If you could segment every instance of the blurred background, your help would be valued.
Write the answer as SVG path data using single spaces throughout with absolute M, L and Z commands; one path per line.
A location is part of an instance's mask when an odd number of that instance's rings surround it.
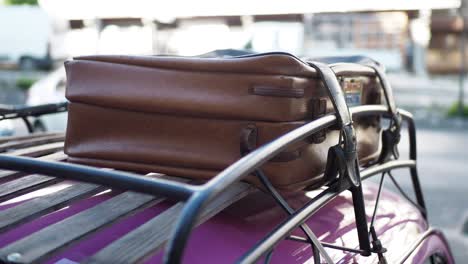
M 93 54 L 158 54 L 197 55 L 217 49 L 245 49 L 257 52 L 284 51 L 303 56 L 367 55 L 386 65 L 398 105 L 412 112 L 415 116 L 418 128 L 418 147 L 420 175 L 428 206 L 430 223 L 445 230 L 458 262 L 465 263 L 468 258 L 468 156 L 468 111 L 466 94 L 468 83 L 465 79 L 468 66 L 467 35 L 468 0 L 334 0 L 320 1 L 308 0 L 275 1 L 257 0 L 217 1 L 211 0 L 189 1 L 174 0 L 168 1 L 135 0 L 131 1 L 111 0 L 0 0 L 0 104 L 15 105 L 31 105 L 64 101 L 65 77 L 63 61 L 74 56 Z M 62 113 L 32 120 L 36 131 L 50 131 L 65 130 L 67 115 Z M 0 135 L 26 134 L 27 130 L 21 122 L 3 121 L 0 125 Z M 401 182 L 410 189 L 410 180 L 402 175 Z M 403 152 L 407 145 L 401 143 Z

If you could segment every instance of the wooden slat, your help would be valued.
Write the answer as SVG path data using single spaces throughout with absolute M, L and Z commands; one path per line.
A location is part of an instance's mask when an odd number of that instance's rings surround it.
M 36 262 L 42 260 L 63 247 L 76 242 L 85 236 L 93 232 L 101 229 L 124 217 L 150 205 L 153 205 L 165 199 L 163 198 L 139 193 L 129 192 L 125 192 L 77 214 L 45 228 L 7 246 L 0 250 L 0 258 L 5 260 L 10 253 L 21 252 L 21 256 L 18 260 L 19 263 L 27 263 Z
M 4 170 L 0 170 L 0 179 L 12 177 L 19 176 L 21 175 L 21 173 L 14 171 Z
M 58 151 L 58 152 L 53 153 L 36 158 L 40 160 L 55 161 L 62 161 L 66 159 L 67 159 L 68 156 L 62 151 Z
M 66 155 L 60 150 L 63 150 L 63 143 L 59 142 L 55 143 L 47 144 L 27 148 L 13 151 L 6 154 L 10 155 L 19 156 L 35 157 L 39 157 L 39 159 L 49 160 L 53 160 L 57 161 L 66 159 Z M 25 173 L 4 170 L 0 170 L 0 179 L 4 180 L 5 179 L 20 176 Z
M 115 241 L 91 257 L 86 263 L 133 263 L 140 260 L 159 249 L 168 240 L 174 225 L 185 203 L 180 202 L 121 238 Z M 242 198 L 255 189 L 246 183 L 238 183 L 229 188 L 211 202 L 202 213 L 200 218 L 195 225 L 199 225 L 230 205 Z
M 43 187 L 49 185 L 53 184 L 61 180 L 60 179 L 41 175 L 29 175 L 1 184 L 0 187 L 0 202 L 4 201 L 23 194 Z
M 0 232 L 4 232 L 17 225 L 22 224 L 30 220 L 44 215 L 67 205 L 77 200 L 91 196 L 105 189 L 105 187 L 86 183 L 71 183 L 71 185 L 57 192 L 34 198 L 14 207 L 4 210 L 0 214 Z
M 10 171 L 0 171 L 0 179 L 3 183 L 0 184 L 0 202 L 2 202 L 31 191 L 51 185 L 63 180 L 62 179 L 41 175 L 28 175 L 20 172 Z M 55 153 L 40 157 L 37 159 L 52 161 L 61 161 L 66 159 L 67 155 L 60 151 Z
M 67 157 L 67 155 L 60 151 L 60 152 L 53 153 L 48 155 L 37 158 L 38 159 L 43 160 L 54 161 L 58 161 L 65 160 Z M 19 177 L 23 175 L 24 175 L 24 173 L 12 171 L 2 170 L 0 172 L 0 179 L 3 181 L 10 178 Z
M 33 138 L 18 140 L 14 140 L 10 141 L 0 144 L 0 152 L 4 152 L 6 151 L 24 148 L 34 146 L 64 141 L 64 136 L 62 135 L 50 135 L 48 136 Z
M 0 184 L 0 202 L 4 201 L 23 194 L 46 186 L 53 184 L 62 180 L 62 179 L 47 176 L 39 175 L 31 175 L 23 176 L 17 172 L 7 172 L 0 175 L 0 179 L 4 180 L 8 180 L 8 178 L 18 177 L 19 178 Z M 62 152 L 59 152 L 51 154 L 38 158 L 44 160 L 56 160 L 54 161 L 64 160 L 67 156 Z
M 35 146 L 23 149 L 12 151 L 5 154 L 11 155 L 22 156 L 34 157 L 38 157 L 53 153 L 62 150 L 63 148 L 64 143 L 62 142 L 55 142 L 57 143 L 52 143 Z
M 35 138 L 47 137 L 55 135 L 63 135 L 64 137 L 64 133 L 59 132 L 57 133 L 52 133 L 48 132 L 46 133 L 38 133 L 30 134 L 22 136 L 10 136 L 0 137 L 0 144 L 11 141 L 16 141 L 27 140 Z
M 29 263 L 37 261 L 41 258 L 45 257 L 52 252 L 93 231 L 104 225 L 111 223 L 132 211 L 154 200 L 155 196 L 134 193 L 132 192 L 125 192 L 93 207 L 45 228 L 22 239 L 11 244 L 0 250 L 0 258 L 5 259 L 10 253 L 18 252 L 22 255 L 18 262 L 23 263 Z

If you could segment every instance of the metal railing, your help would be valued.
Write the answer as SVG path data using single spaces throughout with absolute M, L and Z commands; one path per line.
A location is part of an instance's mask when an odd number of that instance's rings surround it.
M 329 114 L 292 131 L 248 154 L 202 185 L 192 185 L 161 179 L 141 177 L 141 175 L 113 170 L 102 170 L 94 167 L 65 163 L 45 161 L 31 158 L 4 155 L 0 155 L 0 168 L 30 173 L 43 174 L 60 178 L 96 183 L 107 186 L 155 195 L 162 195 L 174 199 L 187 201 L 180 216 L 166 251 L 165 263 L 177 263 L 181 260 L 187 240 L 193 228 L 196 220 L 207 203 L 233 184 L 244 179 L 248 175 L 253 173 L 269 160 L 292 144 L 308 137 L 313 134 L 322 130 L 336 125 L 337 119 L 335 115 Z M 288 218 L 274 229 L 245 254 L 238 262 L 243 263 L 252 263 L 272 250 L 274 246 L 284 239 L 295 229 L 301 226 L 312 215 L 319 209 L 350 186 L 341 182 L 335 181 L 301 208 L 291 213 Z M 411 114 L 403 110 L 398 111 L 408 125 L 410 150 L 410 160 L 393 160 L 367 168 L 361 171 L 361 179 L 364 180 L 374 175 L 399 168 L 409 168 L 418 205 L 422 208 L 422 215 L 426 215 L 424 202 L 416 168 L 416 140 L 415 127 Z M 378 105 L 368 105 L 350 108 L 353 117 L 370 116 L 380 116 L 389 117 L 388 109 L 384 106 Z M 319 250 L 320 253 L 329 263 L 330 259 L 324 250 Z M 317 244 L 316 240 L 314 247 L 334 247 L 323 243 Z M 375 253 L 352 249 L 347 250 L 365 254 Z M 343 251 L 347 248 L 338 248 Z
M 266 262 L 270 259 L 274 246 L 284 239 L 290 239 L 311 244 L 315 263 L 320 263 L 321 255 L 328 264 L 333 262 L 325 250 L 325 247 L 358 253 L 364 256 L 375 254 L 384 259 L 382 247 L 373 227 L 373 220 L 369 228 L 364 208 L 361 181 L 378 174 L 383 173 L 379 188 L 379 194 L 382 187 L 384 175 L 397 168 L 409 168 L 416 198 L 416 204 L 425 218 L 427 214 L 416 168 L 416 137 L 414 121 L 410 113 L 395 108 L 390 87 L 382 71 L 375 66 L 345 63 L 336 64 L 329 66 L 314 62 L 306 63 L 314 68 L 326 87 L 336 112 L 317 119 L 289 132 L 249 153 L 202 185 L 192 185 L 161 179 L 141 177 L 137 174 L 112 170 L 103 170 L 87 166 L 56 162 L 51 162 L 22 157 L 0 155 L 0 168 L 10 170 L 49 175 L 55 177 L 95 183 L 107 186 L 155 195 L 161 195 L 178 200 L 186 201 L 167 247 L 164 258 L 165 263 L 180 263 L 189 237 L 199 216 L 207 204 L 235 183 L 252 174 L 257 176 L 276 201 L 289 215 L 287 219 L 276 227 L 238 260 L 239 263 L 253 263 L 265 255 Z M 327 182 L 327 187 L 301 208 L 294 211 L 275 189 L 261 169 L 262 165 L 290 146 L 330 127 L 340 127 L 342 137 L 336 146 L 346 161 L 339 163 L 342 168 L 336 177 Z M 355 217 L 360 249 L 347 248 L 320 242 L 312 231 L 305 223 L 306 219 L 346 189 L 352 192 Z M 356 154 L 356 145 L 352 123 L 353 119 L 364 116 L 379 116 L 389 118 L 391 126 L 382 133 L 387 133 L 387 141 L 383 140 L 383 149 L 386 153 L 380 158 L 378 163 L 359 172 Z M 336 75 L 358 74 L 374 75 L 380 80 L 387 105 L 365 105 L 348 109 L 336 77 Z M 394 148 L 399 141 L 401 119 L 408 124 L 409 140 L 409 160 L 397 160 L 398 156 Z M 26 123 L 28 115 L 40 114 L 53 111 L 45 107 L 36 111 L 0 111 L 0 120 L 8 118 L 23 118 Z M 288 236 L 292 231 L 299 227 L 304 231 L 306 238 Z M 55 107 L 56 111 L 66 111 L 66 107 Z M 381 196 L 377 194 L 376 205 Z M 372 235 L 372 246 L 370 239 Z

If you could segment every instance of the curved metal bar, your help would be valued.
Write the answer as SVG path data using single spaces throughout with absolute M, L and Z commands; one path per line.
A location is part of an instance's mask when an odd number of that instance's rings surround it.
M 27 129 L 29 134 L 33 133 L 34 131 L 34 129 L 31 123 L 27 117 L 22 117 L 21 120 L 22 118 L 23 122 L 25 125 Z
M 417 161 L 417 151 L 416 130 L 415 123 L 413 117 L 411 113 L 402 109 L 397 109 L 397 112 L 399 112 L 403 119 L 407 123 L 408 127 L 409 143 L 409 156 L 410 160 Z M 414 166 L 410 168 L 410 173 L 415 194 L 417 203 L 425 210 L 421 212 L 424 218 L 427 220 L 427 210 L 418 174 L 417 168 L 418 167 Z M 389 117 L 388 113 L 383 113 L 382 110 L 387 108 L 377 105 L 367 105 L 365 106 L 361 106 L 349 109 L 352 114 L 367 115 L 376 115 L 380 114 L 384 116 Z
M 422 213 L 424 218 L 427 220 L 427 210 L 421 186 L 419 179 L 418 172 L 416 166 L 412 168 L 411 167 L 410 171 L 413 187 L 415 194 L 417 202 L 424 210 Z M 417 152 L 416 131 L 415 124 L 413 119 L 407 119 L 408 126 L 409 140 L 410 145 L 409 156 L 411 160 L 417 160 Z
M 329 66 L 335 72 L 336 76 L 357 75 L 355 74 L 371 76 L 376 76 L 379 80 L 382 86 L 382 88 L 387 105 L 390 112 L 395 115 L 397 113 L 393 93 L 389 82 L 386 76 L 384 69 L 379 65 L 375 63 L 362 61 L 355 63 L 336 63 Z
M 405 168 L 409 168 L 411 169 L 416 167 L 416 161 L 412 160 L 393 160 L 395 161 L 390 161 L 380 165 L 371 167 L 366 169 L 361 172 L 361 179 L 364 180 L 374 175 L 394 169 Z
M 362 250 L 353 248 L 348 248 L 343 246 L 339 246 L 334 244 L 324 242 L 320 242 L 323 247 L 330 248 L 338 250 L 351 252 L 359 254 L 361 254 L 366 253 Z M 307 244 L 311 243 L 306 239 L 306 238 L 298 236 L 291 235 L 287 237 L 284 239 Z M 319 262 L 313 262 L 316 263 L 321 263 Z
M 172 238 L 169 242 L 164 258 L 166 263 L 180 263 L 185 246 L 196 219 L 209 200 L 234 183 L 241 180 L 249 174 L 289 146 L 321 130 L 332 126 L 337 123 L 337 116 L 330 114 L 304 125 L 292 131 L 261 147 L 245 156 L 224 170 L 201 187 L 203 194 L 198 194 L 190 199 L 182 211 L 174 230 Z M 379 105 L 367 105 L 350 108 L 350 113 L 354 116 L 365 116 L 378 115 L 391 117 L 386 106 Z M 400 113 L 405 120 L 412 121 L 412 116 L 409 112 L 398 109 Z M 327 199 L 325 194 L 325 197 L 318 197 L 318 199 Z M 201 210 L 194 210 L 191 208 L 197 208 Z
M 340 190 L 338 188 L 338 183 L 335 183 L 312 199 L 302 208 L 298 210 L 287 219 L 270 232 L 266 237 L 257 244 L 239 260 L 239 263 L 254 263 L 273 247 L 285 238 L 295 229 L 302 224 L 312 215 L 347 188 Z M 363 176 L 362 180 L 367 179 L 384 171 L 401 168 L 411 168 L 415 166 L 415 162 L 410 160 L 408 161 L 390 161 L 384 164 L 375 166 L 371 168 L 362 171 L 361 175 Z
M 31 173 L 38 173 L 63 178 L 100 184 L 108 186 L 152 194 L 164 195 L 171 198 L 188 201 L 180 216 L 165 256 L 166 261 L 172 263 L 178 263 L 181 259 L 188 237 L 199 214 L 209 201 L 232 184 L 239 181 L 289 146 L 313 134 L 336 124 L 337 120 L 336 115 L 330 114 L 307 124 L 284 135 L 270 143 L 259 148 L 233 164 L 202 186 L 193 186 L 160 179 L 148 179 L 135 174 L 116 171 L 106 171 L 87 166 L 43 161 L 29 158 L 0 155 L 0 168 Z M 294 227 L 296 223 L 303 221 L 324 204 L 340 193 L 330 188 L 314 198 L 308 206 L 296 212 L 292 218 L 280 229 L 273 232 L 273 237 L 268 239 L 268 246 L 282 238 L 282 230 Z M 395 160 L 394 163 L 389 162 L 379 166 L 376 170 L 388 169 L 409 166 L 418 203 L 425 209 L 415 163 L 405 164 Z M 380 105 L 368 105 L 351 108 L 350 111 L 353 116 L 379 115 L 389 117 L 388 107 Z M 408 123 L 410 139 L 410 157 L 414 162 L 416 159 L 416 141 L 415 128 L 411 114 L 403 110 L 399 110 L 402 116 Z M 263 252 L 263 247 L 255 248 L 255 252 Z M 362 175 L 363 179 L 367 177 L 365 170 Z
M 408 249 L 407 250 L 400 259 L 396 262 L 394 263 L 405 263 L 407 260 L 416 249 L 429 237 L 435 235 L 433 236 L 437 236 L 442 240 L 443 240 L 445 245 L 447 245 L 448 244 L 445 237 L 441 231 L 437 229 L 429 228 L 429 229 L 420 235 L 413 244 L 409 245 Z M 450 253 L 448 257 L 452 258 L 452 254 L 451 255 Z M 450 263 L 454 263 L 454 262 L 453 258 Z
M 34 174 L 42 174 L 61 178 L 94 183 L 115 188 L 129 190 L 155 195 L 163 195 L 174 199 L 183 200 L 188 199 L 191 195 L 199 190 L 198 186 L 194 186 L 173 181 L 168 180 L 143 177 L 140 175 L 120 171 L 104 170 L 88 166 L 59 162 L 53 162 L 31 158 L 22 157 L 0 154 L 0 167 L 4 169 L 24 172 Z
M 337 63 L 334 63 L 328 66 L 335 72 L 336 76 L 341 77 L 361 75 L 366 76 L 375 76 L 375 70 L 371 67 L 367 65 L 359 63 L 346 63 L 341 62 Z
M 261 147 L 245 156 L 227 168 L 212 179 L 202 186 L 202 194 L 197 194 L 189 200 L 182 211 L 173 233 L 172 239 L 169 241 L 168 248 L 165 254 L 165 263 L 180 263 L 182 258 L 183 251 L 193 226 L 200 212 L 208 202 L 209 200 L 234 183 L 240 180 L 282 151 L 289 145 L 304 139 L 312 134 L 335 124 L 337 119 L 335 115 L 330 114 L 296 129 Z M 194 210 L 191 208 L 198 208 L 201 210 Z
M 314 263 L 321 263 L 320 258 L 320 254 L 324 256 L 326 263 L 331 264 L 333 263 L 332 259 L 321 245 L 319 240 L 307 224 L 300 225 L 300 227 L 308 238 L 309 242 L 312 247 L 314 259 Z M 266 189 L 270 192 L 272 196 L 281 207 L 290 215 L 294 213 L 294 210 L 281 195 L 272 184 L 264 173 L 261 169 L 257 169 L 255 173 L 262 183 Z
M 419 209 L 422 214 L 424 215 L 426 212 L 427 211 L 418 204 L 418 203 L 413 201 L 406 193 L 401 187 L 398 183 L 394 177 L 391 172 L 388 172 L 388 175 L 391 181 L 395 187 L 406 200 L 414 206 Z
M 26 126 L 28 131 L 30 134 L 34 132 L 34 129 L 28 117 L 33 116 L 37 117 L 42 115 L 62 112 L 67 111 L 68 106 L 68 102 L 64 102 L 60 103 L 46 104 L 34 106 L 16 106 L 0 105 L 0 121 L 8 119 L 12 119 L 21 118 Z
M 381 67 L 373 66 L 369 66 L 369 67 L 373 68 L 381 84 L 385 99 L 387 103 L 389 111 L 391 112 L 391 114 L 395 115 L 397 114 L 395 102 L 392 89 L 389 81 L 384 71 Z
M 39 105 L 35 106 L 8 106 L 0 105 L 0 120 L 11 119 L 33 116 L 38 116 L 42 115 L 55 113 L 67 111 L 68 106 L 68 102 L 62 102 L 60 103 L 56 103 Z
M 330 201 L 340 193 L 333 190 L 331 188 L 327 188 L 327 189 L 315 197 L 305 206 L 293 214 L 286 220 L 281 224 L 271 231 L 263 240 L 258 243 L 237 262 L 239 263 L 254 263 L 264 254 L 289 235 L 291 231 L 295 229 L 325 204 Z

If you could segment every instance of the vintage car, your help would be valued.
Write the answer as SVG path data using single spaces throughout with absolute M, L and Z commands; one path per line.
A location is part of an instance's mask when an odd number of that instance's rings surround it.
M 390 110 L 386 105 L 359 105 L 347 108 L 343 97 L 330 81 L 333 76 L 318 67 L 334 101 L 335 111 L 313 120 L 248 153 L 211 179 L 205 180 L 172 176 L 153 172 L 144 175 L 108 167 L 84 165 L 68 162 L 63 150 L 65 135 L 58 133 L 32 133 L 26 136 L 0 138 L 0 261 L 4 263 L 259 263 L 454 263 L 448 244 L 441 232 L 431 227 L 426 218 L 427 214 L 417 172 L 415 126 L 411 114 L 401 109 Z M 292 192 L 278 191 L 260 167 L 290 145 L 330 127 L 342 126 L 341 133 L 346 134 L 346 127 L 352 130 L 352 123 L 342 122 L 347 118 L 357 119 L 366 116 L 378 116 L 391 119 L 388 130 L 398 136 L 384 142 L 382 148 L 388 152 L 385 159 L 365 167 L 357 167 L 355 144 L 356 139 L 344 136 L 334 156 L 329 154 L 325 173 L 332 173 L 335 177 L 321 186 Z M 28 117 L 66 111 L 68 103 L 1 110 L 1 120 L 21 118 L 28 124 Z M 400 123 L 395 131 L 394 124 L 400 121 L 407 127 L 409 138 L 409 159 L 399 159 L 394 149 L 398 144 Z M 416 202 L 400 187 L 392 172 L 398 169 L 407 170 L 413 183 Z M 248 173 L 258 177 L 260 184 L 242 181 Z M 385 179 L 396 186 L 397 194 L 382 187 Z M 348 68 L 335 67 L 335 73 L 341 70 L 349 72 Z M 380 177 L 379 181 L 368 181 L 373 177 Z

